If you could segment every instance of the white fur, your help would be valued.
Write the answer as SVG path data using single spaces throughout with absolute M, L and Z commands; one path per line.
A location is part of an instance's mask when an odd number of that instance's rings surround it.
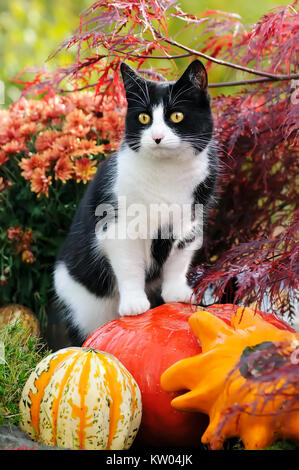
M 75 281 L 69 273 L 65 264 L 61 262 L 55 267 L 54 278 L 55 288 L 58 295 L 65 303 L 71 311 L 71 319 L 74 326 L 78 326 L 85 334 L 87 336 L 100 326 L 116 318 L 118 310 L 119 298 L 117 293 L 112 297 L 107 298 L 103 297 L 99 298 L 91 293 L 81 284 Z

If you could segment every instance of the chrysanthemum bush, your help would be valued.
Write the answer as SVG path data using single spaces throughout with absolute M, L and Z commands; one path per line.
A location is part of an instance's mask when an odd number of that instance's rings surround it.
M 59 245 L 66 233 L 76 206 L 88 180 L 93 177 L 97 164 L 119 145 L 124 113 L 124 93 L 119 72 L 119 64 L 125 60 L 153 79 L 163 80 L 161 73 L 170 78 L 178 74 L 174 59 L 201 58 L 209 70 L 224 66 L 230 81 L 225 83 L 209 83 L 210 88 L 222 88 L 227 91 L 212 100 L 215 119 L 215 135 L 221 162 L 221 172 L 218 188 L 218 203 L 212 211 L 205 231 L 204 246 L 190 275 L 200 303 L 208 288 L 214 289 L 214 300 L 237 302 L 247 305 L 255 301 L 258 308 L 267 294 L 275 313 L 288 313 L 290 319 L 294 314 L 292 303 L 298 284 L 298 194 L 295 177 L 298 172 L 298 81 L 296 48 L 299 42 L 297 3 L 276 8 L 263 16 L 255 25 L 245 26 L 237 15 L 216 11 L 206 11 L 196 16 L 183 12 L 176 2 L 168 0 L 98 0 L 83 12 L 78 29 L 52 55 L 52 59 L 61 50 L 77 47 L 77 61 L 50 74 L 46 69 L 35 71 L 32 79 L 20 74 L 16 81 L 24 83 L 24 95 L 32 93 L 49 97 L 40 101 L 27 101 L 23 99 L 9 110 L 1 112 L 0 139 L 1 202 L 0 207 L 2 263 L 0 274 L 2 286 L 0 302 L 17 300 L 30 306 L 34 302 L 40 307 L 46 307 L 54 258 Z M 169 26 L 178 23 L 181 33 L 172 39 Z M 62 92 L 72 87 L 77 92 L 61 97 Z M 151 66 L 156 59 L 161 68 Z M 94 91 L 81 93 L 82 88 Z M 187 36 L 191 44 L 183 43 Z
M 53 262 L 87 184 L 93 177 L 99 165 L 119 144 L 123 127 L 125 109 L 124 104 L 120 102 L 118 107 L 108 98 L 100 101 L 92 92 L 70 93 L 63 97 L 54 95 L 41 100 L 28 100 L 23 98 L 8 109 L 0 111 L 0 246 L 1 253 L 0 280 L 0 304 L 15 302 L 24 304 L 33 309 L 41 320 L 45 320 L 45 313 L 51 300 Z

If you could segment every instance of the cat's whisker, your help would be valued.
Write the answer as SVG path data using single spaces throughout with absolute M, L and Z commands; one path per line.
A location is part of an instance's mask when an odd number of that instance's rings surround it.
M 147 81 L 145 81 L 146 92 L 148 101 L 149 104 L 150 102 L 150 98 L 148 86 Z
M 132 74 L 131 76 L 132 80 L 136 83 L 141 90 L 145 98 L 145 103 L 146 101 L 149 105 L 149 95 L 147 86 L 146 81 L 144 83 L 146 84 L 147 94 L 145 92 L 143 88 L 139 82 L 138 78 L 137 80 Z M 130 90 L 129 91 L 130 93 Z
M 171 103 L 171 107 L 174 108 L 179 107 L 181 103 L 188 102 L 189 102 L 191 101 L 187 99 L 183 100 L 185 99 L 182 99 L 178 100 L 174 102 Z
M 191 90 L 193 87 L 192 85 L 188 87 L 187 85 L 184 85 L 182 88 L 177 91 L 173 98 L 173 101 L 176 101 L 178 97 L 182 95 L 182 94 L 187 92 Z
M 168 100 L 168 104 L 169 106 L 172 100 L 172 96 L 173 90 L 174 89 L 173 85 L 169 87 L 169 93 Z
M 133 101 L 141 105 L 142 108 L 146 108 L 147 106 L 148 105 L 144 102 L 146 101 L 142 101 L 141 96 L 140 98 L 137 94 L 135 95 L 139 98 L 138 100 L 133 98 L 130 98 L 130 101 Z M 131 107 L 130 108 L 131 110 Z
M 177 105 L 178 99 L 182 94 L 186 93 L 192 89 L 193 89 L 193 84 L 192 86 L 185 88 L 187 87 L 184 87 L 176 93 L 171 102 L 171 106 L 173 106 Z

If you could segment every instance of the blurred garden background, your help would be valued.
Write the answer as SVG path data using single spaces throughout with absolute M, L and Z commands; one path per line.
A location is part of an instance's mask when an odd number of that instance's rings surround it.
M 5 106 L 9 105 L 19 97 L 21 86 L 10 80 L 15 77 L 26 67 L 41 67 L 51 53 L 56 50 L 58 44 L 70 36 L 78 26 L 80 12 L 92 4 L 91 0 L 64 0 L 63 2 L 55 0 L 0 0 L 0 79 L 5 83 Z M 191 14 L 199 14 L 206 10 L 220 10 L 238 14 L 242 17 L 244 25 L 254 23 L 266 12 L 276 5 L 288 5 L 288 0 L 275 1 L 271 0 L 254 0 L 250 2 L 241 2 L 237 0 L 182 0 L 180 4 L 183 10 Z M 47 63 L 47 68 L 52 71 L 59 66 L 63 66 L 71 62 L 76 54 L 71 52 L 67 54 L 63 53 Z M 218 66 L 211 71 L 210 82 L 216 82 L 229 79 L 230 71 Z M 172 37 L 178 37 L 180 32 L 178 23 L 170 20 L 169 31 Z M 189 30 L 184 35 L 184 43 L 188 44 L 192 34 Z M 165 61 L 155 62 L 155 66 L 165 66 Z M 183 67 L 188 63 L 188 59 L 184 59 L 179 62 Z M 219 90 L 213 90 L 212 95 L 219 94 Z

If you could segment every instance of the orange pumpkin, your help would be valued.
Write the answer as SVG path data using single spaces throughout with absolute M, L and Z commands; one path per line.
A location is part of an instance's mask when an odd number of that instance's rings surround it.
M 165 371 L 161 377 L 162 388 L 170 392 L 185 390 L 189 391 L 173 399 L 171 405 L 178 410 L 203 412 L 209 415 L 210 423 L 202 437 L 202 442 L 208 444 L 213 449 L 219 449 L 227 438 L 240 436 L 246 449 L 262 449 L 281 437 L 299 442 L 299 417 L 298 404 L 286 409 L 286 392 L 291 396 L 296 394 L 295 386 L 291 383 L 283 393 L 276 392 L 287 382 L 284 377 L 263 383 L 255 377 L 244 373 L 240 365 L 240 359 L 258 348 L 277 347 L 276 358 L 283 347 L 284 354 L 289 357 L 299 346 L 299 334 L 281 330 L 265 321 L 251 309 L 240 308 L 233 314 L 230 326 L 207 311 L 197 312 L 190 317 L 189 324 L 201 342 L 202 353 L 196 356 L 181 360 Z M 236 406 L 237 412 L 229 415 Z M 283 359 L 281 355 L 278 362 Z M 262 389 L 264 396 L 260 395 Z

